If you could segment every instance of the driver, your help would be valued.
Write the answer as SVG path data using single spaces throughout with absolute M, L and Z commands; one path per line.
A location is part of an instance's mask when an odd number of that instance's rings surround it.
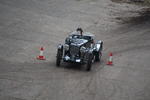
M 83 35 L 83 31 L 82 28 L 77 28 L 76 30 L 79 35 L 80 33 L 81 37 Z

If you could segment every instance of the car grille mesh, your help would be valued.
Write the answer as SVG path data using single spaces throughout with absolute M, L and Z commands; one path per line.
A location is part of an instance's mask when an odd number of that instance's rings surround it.
M 79 51 L 79 47 L 74 45 L 70 45 L 70 54 L 73 55 L 78 55 Z

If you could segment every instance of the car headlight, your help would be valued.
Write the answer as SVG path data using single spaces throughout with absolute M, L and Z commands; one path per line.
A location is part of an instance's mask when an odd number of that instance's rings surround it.
M 85 51 L 86 53 L 86 48 L 83 46 L 80 48 L 80 52 L 84 53 Z
M 64 48 L 67 52 L 69 49 L 69 45 L 65 44 L 64 47 Z

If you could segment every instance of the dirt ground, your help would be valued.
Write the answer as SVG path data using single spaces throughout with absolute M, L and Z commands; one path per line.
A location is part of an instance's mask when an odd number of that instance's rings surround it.
M 141 17 L 141 13 L 138 12 L 146 8 L 139 5 L 112 2 L 111 0 L 0 0 L 0 100 L 150 100 L 150 34 L 150 26 L 149 15 L 146 14 Z M 104 40 L 104 46 L 103 55 L 101 63 L 94 63 L 91 72 L 86 72 L 83 67 L 75 64 L 70 64 L 62 63 L 60 68 L 55 66 L 57 44 L 64 43 L 65 37 L 72 31 L 73 31 L 78 27 L 82 27 L 86 31 L 93 33 L 96 37 L 96 40 Z M 44 55 L 46 56 L 46 60 L 42 61 L 36 60 L 36 57 L 39 53 L 39 49 L 42 45 L 45 47 Z M 106 60 L 107 62 L 109 52 L 113 52 L 113 66 L 106 65 Z

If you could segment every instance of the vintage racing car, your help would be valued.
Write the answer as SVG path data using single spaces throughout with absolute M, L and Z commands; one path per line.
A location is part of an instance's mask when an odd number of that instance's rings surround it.
M 103 42 L 101 41 L 96 42 L 98 43 L 94 43 L 94 35 L 90 33 L 86 32 L 82 35 L 83 34 L 79 34 L 75 31 L 76 32 L 72 32 L 67 38 L 66 37 L 65 44 L 59 44 L 57 50 L 56 62 L 56 66 L 60 66 L 61 61 L 67 62 L 71 62 L 83 64 L 86 64 L 86 69 L 87 71 L 91 70 L 92 63 L 96 61 L 100 61 L 101 59 L 103 46 Z

